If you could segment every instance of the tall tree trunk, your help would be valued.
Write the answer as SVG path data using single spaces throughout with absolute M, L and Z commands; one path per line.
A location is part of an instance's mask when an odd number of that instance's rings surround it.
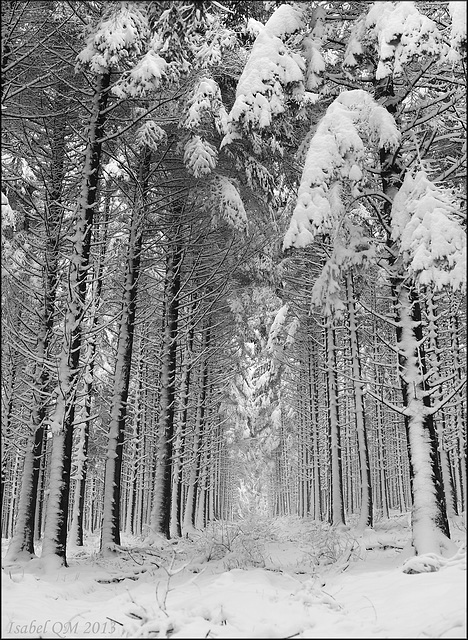
M 139 176 L 134 204 L 132 211 L 125 280 L 117 346 L 117 358 L 113 382 L 113 390 L 108 438 L 104 486 L 104 506 L 100 549 L 103 554 L 113 550 L 120 545 L 120 514 L 121 482 L 123 447 L 125 428 L 127 417 L 127 404 L 131 369 L 139 277 L 146 205 L 146 195 L 151 158 L 151 153 L 148 147 L 144 147 L 140 161 Z
M 180 229 L 177 229 L 175 241 L 167 247 L 165 291 L 164 300 L 164 325 L 162 355 L 160 413 L 158 428 L 158 448 L 156 466 L 155 482 L 150 527 L 153 534 L 160 534 L 170 539 L 170 533 L 173 451 L 175 405 L 175 396 L 179 307 L 179 298 L 181 282 L 181 267 L 183 254 L 180 237 Z M 177 211 L 178 217 L 182 213 Z
M 382 406 L 377 402 L 376 409 L 377 455 L 378 477 L 378 483 L 382 513 L 382 516 L 385 520 L 389 518 L 388 485 L 386 462 L 386 448 L 383 435 L 384 427 Z
M 208 389 L 208 364 L 207 353 L 210 346 L 210 319 L 208 319 L 208 324 L 203 332 L 204 338 L 201 350 L 206 352 L 203 362 L 201 379 L 196 412 L 195 423 L 192 446 L 192 463 L 190 469 L 185 505 L 182 530 L 184 535 L 188 535 L 195 526 L 195 509 L 198 489 L 200 481 L 201 467 L 201 452 L 205 414 L 207 393 Z
M 320 464 L 319 439 L 319 396 L 318 383 L 319 379 L 318 360 L 318 351 L 314 343 L 312 335 L 308 334 L 307 338 L 308 350 L 307 356 L 308 360 L 308 388 L 309 412 L 311 429 L 312 451 L 312 459 L 313 473 L 312 478 L 313 484 L 311 496 L 313 502 L 311 514 L 315 520 L 319 521 L 322 517 L 322 506 Z M 310 331 L 312 326 L 310 322 Z
M 443 546 L 440 534 L 450 538 L 446 512 L 444 488 L 437 447 L 438 440 L 433 418 L 430 412 L 430 402 L 427 391 L 425 366 L 420 366 L 424 361 L 422 341 L 422 326 L 419 302 L 407 287 L 402 284 L 399 293 L 399 303 L 401 323 L 401 339 L 398 345 L 405 361 L 400 373 L 407 390 L 407 411 L 409 415 L 409 440 L 413 471 L 413 502 L 412 517 L 413 545 L 418 555 L 433 552 L 440 553 Z
M 329 438 L 331 470 L 331 507 L 330 514 L 332 525 L 345 524 L 343 493 L 342 470 L 341 449 L 338 402 L 338 389 L 336 363 L 335 331 L 330 322 L 326 326 L 327 375 L 328 402 L 329 404 Z
M 83 546 L 83 520 L 85 500 L 89 435 L 93 401 L 94 375 L 95 361 L 97 349 L 97 329 L 100 317 L 99 312 L 103 282 L 103 274 L 107 240 L 107 235 L 110 200 L 110 192 L 105 197 L 104 214 L 102 222 L 103 232 L 98 239 L 100 244 L 99 260 L 94 275 L 94 290 L 92 294 L 90 326 L 91 335 L 89 339 L 86 360 L 84 411 L 80 427 L 78 459 L 77 466 L 72 518 L 69 535 L 69 542 L 76 546 Z
M 12 451 L 15 446 L 7 447 L 6 443 L 13 440 L 13 425 L 12 421 L 15 402 L 15 387 L 20 365 L 18 352 L 12 346 L 8 345 L 8 357 L 5 352 L 3 357 L 8 363 L 8 367 L 9 373 L 8 377 L 3 373 L 2 378 L 1 411 L 1 430 L 3 445 L 1 448 L 1 494 L 2 516 L 9 511 L 9 497 L 7 489 L 8 476 L 11 469 L 11 460 L 13 456 Z M 21 320 L 21 307 L 18 307 L 13 325 L 13 332 L 18 332 Z M 2 326 L 2 339 L 8 342 L 7 331 L 4 331 Z
M 180 398 L 181 399 L 180 416 L 177 427 L 177 431 L 174 454 L 173 471 L 173 485 L 171 505 L 171 513 L 170 532 L 171 538 L 180 537 L 182 533 L 181 521 L 182 501 L 182 476 L 182 463 L 185 446 L 185 440 L 186 436 L 192 367 L 192 356 L 195 327 L 190 318 L 190 326 L 189 330 L 186 350 L 182 367 Z M 193 310 L 195 309 L 196 303 L 193 303 Z
M 455 409 L 455 416 L 457 447 L 457 461 L 459 481 L 460 512 L 466 511 L 467 481 L 466 456 L 466 414 L 464 401 L 460 398 L 457 403 Z M 460 358 L 460 349 L 458 327 L 458 316 L 453 312 L 451 312 L 450 323 L 450 339 L 453 367 L 453 369 L 459 381 L 463 379 L 463 373 Z
M 88 274 L 91 238 L 101 156 L 102 140 L 110 79 L 110 71 L 97 77 L 85 159 L 81 194 L 76 213 L 68 288 L 69 293 L 63 331 L 63 341 L 59 367 L 59 385 L 55 409 L 51 417 L 51 427 L 53 435 L 51 458 L 49 499 L 47 506 L 42 557 L 55 556 L 66 566 L 66 550 L 69 492 L 73 435 L 73 429 L 82 339 L 82 327 L 84 316 Z
M 137 498 L 137 489 L 138 485 L 137 481 L 139 462 L 138 458 L 139 454 L 142 425 L 144 419 L 143 396 L 145 365 L 142 353 L 142 344 L 146 338 L 142 337 L 140 343 L 138 351 L 139 359 L 136 365 L 137 373 L 136 389 L 133 402 L 134 407 L 133 420 L 133 427 L 129 447 L 130 447 L 128 468 L 129 478 L 128 502 L 126 511 L 125 526 L 125 530 L 127 534 L 134 534 L 134 523 Z
M 389 235 L 387 242 L 390 257 L 388 261 L 393 274 L 391 279 L 392 291 L 398 302 L 396 335 L 399 352 L 400 376 L 402 383 L 403 400 L 406 411 L 406 423 L 411 464 L 410 468 L 413 497 L 413 546 L 417 555 L 431 552 L 440 554 L 443 543 L 441 536 L 450 537 L 437 436 L 431 411 L 431 402 L 427 387 L 427 370 L 423 342 L 423 330 L 418 293 L 406 283 L 407 273 L 400 273 L 396 257 L 399 249 Z M 389 198 L 382 207 L 384 224 L 390 230 L 392 201 L 401 185 L 405 171 L 399 153 L 395 154 L 384 148 L 379 149 L 383 193 Z M 399 104 L 395 98 L 392 75 L 375 82 L 375 97 L 393 116 Z
M 358 445 L 361 491 L 361 504 L 360 515 L 357 527 L 360 532 L 366 527 L 373 527 L 373 514 L 371 478 L 364 403 L 360 353 L 356 314 L 355 296 L 352 275 L 349 271 L 346 276 L 346 284 L 349 325 L 351 358 L 355 417 Z
M 37 490 L 35 519 L 34 530 L 34 536 L 35 540 L 40 540 L 42 537 L 43 513 L 44 505 L 44 496 L 46 481 L 46 471 L 48 467 L 47 462 L 47 438 L 43 438 L 43 443 L 40 464 Z
M 1 495 L 2 513 L 5 505 L 5 485 L 7 478 L 7 469 L 12 447 L 6 445 L 13 441 L 13 413 L 15 402 L 15 388 L 20 366 L 17 350 L 7 346 L 4 350 L 9 352 L 3 354 L 4 362 L 8 362 L 8 374 L 2 373 L 1 414 L 1 431 L 3 443 L 1 450 Z M 13 331 L 17 331 L 17 326 L 20 324 L 19 313 L 15 323 Z M 2 329 L 2 338 L 7 341 L 7 332 Z
M 448 518 L 458 515 L 452 476 L 450 470 L 449 460 L 444 441 L 446 429 L 446 415 L 443 407 L 434 419 L 435 426 L 437 433 L 441 472 L 445 491 L 447 515 Z M 427 330 L 429 337 L 429 342 L 427 350 L 427 360 L 432 372 L 435 377 L 434 384 L 442 377 L 441 370 L 439 342 L 438 335 L 439 331 L 436 305 L 433 294 L 426 290 Z M 436 402 L 442 402 L 444 397 L 443 390 L 443 385 L 439 385 L 436 395 L 434 395 Z

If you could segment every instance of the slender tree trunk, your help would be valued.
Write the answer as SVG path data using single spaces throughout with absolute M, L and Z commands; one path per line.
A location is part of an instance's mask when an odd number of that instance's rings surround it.
M 434 419 L 437 434 L 441 473 L 445 490 L 447 515 L 450 518 L 457 514 L 457 504 L 454 493 L 454 487 L 447 453 L 444 442 L 446 429 L 446 417 L 445 410 L 443 407 Z M 427 325 L 427 332 L 429 336 L 429 343 L 427 351 L 427 355 L 428 363 L 436 379 L 433 383 L 437 383 L 437 379 L 442 377 L 441 373 L 440 352 L 439 346 L 437 314 L 436 306 L 433 295 L 430 291 L 426 291 Z M 443 385 L 439 385 L 437 394 L 434 395 L 437 402 L 443 401 Z
M 99 240 L 101 246 L 98 265 L 95 271 L 95 276 L 90 325 L 91 335 L 88 341 L 86 373 L 85 378 L 85 393 L 83 419 L 80 428 L 78 451 L 78 456 L 72 518 L 69 535 L 69 542 L 76 546 L 83 546 L 83 516 L 84 512 L 87 469 L 88 448 L 91 416 L 92 412 L 94 380 L 94 371 L 97 348 L 97 329 L 100 317 L 99 312 L 103 282 L 103 275 L 106 247 L 110 199 L 110 192 L 106 197 L 102 224 L 103 232 Z
M 66 550 L 69 492 L 74 421 L 80 357 L 82 342 L 82 325 L 84 316 L 88 274 L 91 237 L 101 156 L 102 138 L 110 77 L 110 72 L 97 76 L 92 115 L 89 129 L 81 195 L 77 210 L 68 288 L 69 294 L 64 325 L 62 350 L 59 367 L 59 380 L 58 395 L 54 412 L 51 417 L 51 425 L 53 436 L 51 458 L 49 498 L 47 506 L 42 557 L 57 556 L 66 566 Z
M 327 370 L 327 382 L 329 409 L 329 435 L 331 470 L 331 524 L 336 525 L 345 524 L 343 493 L 341 450 L 338 404 L 338 391 L 336 365 L 335 331 L 329 322 L 326 328 Z
M 170 534 L 172 538 L 182 536 L 182 460 L 184 459 L 185 443 L 187 429 L 188 411 L 192 370 L 192 358 L 195 327 L 192 317 L 196 308 L 197 302 L 195 299 L 192 304 L 192 311 L 189 321 L 190 324 L 188 334 L 186 350 L 182 368 L 181 379 L 182 386 L 180 392 L 181 410 L 178 425 L 178 430 L 175 448 L 175 452 L 173 470 L 173 486 L 171 510 Z
M 396 469 L 396 473 L 397 481 L 400 512 L 406 512 L 407 508 L 407 505 L 405 492 L 403 472 L 403 465 L 404 453 L 402 445 L 402 439 L 398 434 L 396 445 L 396 452 L 397 458 L 400 462 Z
M 206 355 L 203 361 L 201 383 L 197 406 L 195 427 L 193 438 L 192 455 L 193 459 L 190 471 L 185 506 L 182 531 L 185 536 L 195 527 L 195 511 L 198 487 L 199 487 L 201 472 L 201 452 L 208 385 L 208 360 Z M 210 326 L 209 323 L 204 332 L 204 343 L 201 348 L 207 352 L 210 346 Z
M 176 231 L 176 240 L 167 248 L 165 293 L 164 302 L 164 326 L 162 356 L 160 409 L 160 415 L 158 427 L 158 447 L 155 480 L 150 528 L 153 534 L 160 534 L 170 539 L 170 533 L 173 450 L 176 380 L 178 323 L 179 313 L 179 298 L 181 282 L 181 276 L 180 272 L 183 255 L 181 243 L 179 236 L 180 230 Z
M 7 380 L 5 375 L 2 376 L 3 385 L 2 390 L 1 404 L 2 408 L 1 413 L 1 431 L 4 444 L 13 438 L 13 427 L 12 423 L 15 395 L 15 386 L 18 373 L 19 364 L 18 355 L 15 349 L 10 347 L 7 355 L 2 356 L 9 362 L 9 374 Z M 6 452 L 6 448 L 4 445 L 1 450 L 1 496 L 2 514 L 8 508 L 5 491 L 5 485 L 7 478 L 8 463 L 10 454 Z M 13 330 L 18 331 L 20 323 L 20 309 L 18 309 L 16 320 L 13 324 Z
M 35 540 L 40 540 L 42 536 L 43 515 L 44 501 L 45 481 L 47 465 L 47 438 L 43 439 L 39 472 L 37 492 L 34 531 L 34 536 Z
M 15 521 L 17 517 L 17 487 L 19 479 L 19 467 L 21 458 L 19 452 L 16 452 L 12 466 L 12 470 L 10 466 L 11 485 L 10 496 L 11 499 L 9 507 L 8 516 L 7 538 L 13 537 L 14 531 Z M 24 470 L 24 463 L 23 468 Z
M 138 350 L 139 356 L 139 360 L 136 367 L 137 371 L 137 380 L 134 398 L 133 432 L 129 446 L 129 461 L 128 466 L 129 480 L 128 501 L 125 522 L 125 530 L 127 534 L 133 534 L 137 497 L 136 499 L 138 485 L 137 481 L 139 462 L 139 445 L 142 429 L 142 419 L 144 415 L 143 402 L 144 375 L 145 367 L 144 360 L 142 354 L 142 343 L 145 339 L 140 337 L 140 345 Z
M 357 529 L 361 531 L 366 527 L 372 527 L 373 521 L 372 491 L 368 445 L 367 441 L 366 418 L 365 414 L 361 367 L 361 363 L 357 325 L 354 290 L 352 276 L 349 272 L 346 276 L 346 285 L 347 293 L 351 356 L 355 417 L 358 445 L 361 492 L 361 509 Z
M 199 479 L 197 483 L 197 488 L 194 512 L 195 515 L 194 520 L 195 529 L 201 530 L 205 528 L 206 520 L 206 506 L 207 484 L 207 476 L 208 452 L 204 442 L 203 442 L 200 462 L 200 468 Z
M 308 374 L 309 388 L 308 392 L 310 420 L 311 427 L 313 478 L 312 496 L 313 502 L 313 509 L 312 514 L 315 520 L 319 521 L 322 517 L 322 509 L 320 463 L 319 440 L 319 397 L 318 382 L 319 378 L 318 363 L 318 350 L 314 345 L 312 336 L 308 334 Z
M 457 461 L 459 481 L 460 505 L 460 512 L 466 511 L 467 480 L 466 459 L 466 414 L 464 401 L 460 398 L 457 403 L 455 409 L 456 438 L 457 442 Z M 458 317 L 453 313 L 451 313 L 449 328 L 453 368 L 458 380 L 461 381 L 463 377 L 463 373 L 460 360 L 460 349 L 458 327 Z
M 140 162 L 139 177 L 131 221 L 123 299 L 117 347 L 117 359 L 115 368 L 106 461 L 104 488 L 104 506 L 101 539 L 101 553 L 108 553 L 120 545 L 120 514 L 122 461 L 124 436 L 127 417 L 127 405 L 133 349 L 133 343 L 137 302 L 138 283 L 139 279 L 146 204 L 146 195 L 151 158 L 150 150 L 145 146 Z
M 386 463 L 386 455 L 385 444 L 383 434 L 384 429 L 382 415 L 382 407 L 378 403 L 376 408 L 377 414 L 376 418 L 377 441 L 377 453 L 378 473 L 380 493 L 380 498 L 383 518 L 388 519 L 390 514 L 389 515 L 388 485 Z

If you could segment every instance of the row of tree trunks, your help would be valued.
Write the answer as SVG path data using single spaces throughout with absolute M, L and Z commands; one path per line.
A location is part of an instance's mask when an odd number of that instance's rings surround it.
M 23 467 L 22 481 L 15 532 L 8 549 L 7 560 L 14 560 L 23 553 L 34 555 L 34 544 L 38 493 L 41 465 L 44 453 L 44 439 L 48 414 L 47 406 L 51 392 L 50 363 L 52 338 L 55 319 L 57 287 L 59 279 L 59 262 L 60 240 L 63 214 L 62 199 L 63 183 L 65 171 L 65 137 L 67 129 L 65 118 L 62 116 L 52 119 L 50 137 L 50 149 L 51 159 L 47 187 L 46 214 L 44 257 L 42 278 L 43 286 L 43 295 L 39 298 L 41 307 L 36 310 L 39 322 L 35 352 L 35 362 L 31 376 L 32 399 L 29 430 L 31 435 L 27 444 Z

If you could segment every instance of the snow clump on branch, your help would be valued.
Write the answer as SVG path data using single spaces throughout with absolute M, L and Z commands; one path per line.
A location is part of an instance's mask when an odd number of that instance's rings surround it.
M 374 263 L 377 255 L 377 247 L 370 237 L 366 237 L 363 227 L 352 223 L 350 219 L 343 217 L 340 226 L 339 231 L 334 239 L 331 255 L 325 263 L 320 274 L 317 278 L 312 289 L 311 304 L 322 311 L 326 317 L 341 318 L 347 307 L 345 303 L 341 285 L 344 275 L 353 268 L 365 269 L 368 265 Z M 359 217 L 362 205 L 350 211 L 350 215 Z
M 8 197 L 2 191 L 1 196 L 1 223 L 2 231 L 7 228 L 11 228 L 16 230 L 16 223 L 17 215 L 10 205 Z
M 197 178 L 208 175 L 217 164 L 217 151 L 211 144 L 197 135 L 191 137 L 185 145 L 184 152 L 184 162 L 189 172 Z
M 131 56 L 141 55 L 143 45 L 149 37 L 149 30 L 147 18 L 138 8 L 135 3 L 121 2 L 118 12 L 114 12 L 114 6 L 110 5 L 104 18 L 99 24 L 96 30 L 91 33 L 88 37 L 85 49 L 78 54 L 77 59 L 78 65 L 88 65 L 92 71 L 98 74 L 107 72 L 111 67 L 119 67 L 123 61 Z
M 131 69 L 124 72 L 119 80 L 112 88 L 112 93 L 122 99 L 129 97 L 140 97 L 157 88 L 166 75 L 168 67 L 166 60 L 159 55 L 162 43 L 157 33 L 150 40 L 150 31 L 147 13 L 140 9 L 136 3 L 121 2 L 116 12 L 113 4 L 95 30 L 88 37 L 85 49 L 77 55 L 77 67 L 87 66 L 96 74 L 106 73 L 112 69 L 119 70 L 126 64 L 134 65 Z
M 114 86 L 112 90 L 114 94 L 121 98 L 132 97 L 136 98 L 144 96 L 149 92 L 158 88 L 165 76 L 167 68 L 167 62 L 153 49 L 149 49 L 130 72 L 122 78 L 120 82 Z
M 214 178 L 212 185 L 212 193 L 210 199 L 214 211 L 217 211 L 226 222 L 233 228 L 239 231 L 246 232 L 248 219 L 241 197 L 236 187 L 230 179 L 224 176 L 219 175 Z M 214 222 L 217 222 L 217 216 L 215 212 Z
M 379 61 L 376 73 L 376 79 L 382 79 L 394 73 L 399 74 L 403 72 L 403 66 L 411 61 L 414 57 L 424 54 L 436 55 L 441 51 L 442 43 L 442 38 L 434 21 L 419 12 L 413 2 L 376 2 L 367 15 L 366 26 L 372 28 L 378 40 L 379 54 Z
M 266 350 L 272 354 L 274 352 L 278 342 L 280 331 L 281 331 L 286 320 L 289 309 L 289 303 L 287 303 L 281 307 L 277 313 L 271 326 L 269 331 L 267 345 Z
M 165 130 L 160 127 L 157 123 L 151 120 L 148 120 L 142 124 L 136 133 L 136 142 L 138 146 L 148 146 L 151 150 L 156 151 L 161 143 L 167 142 L 167 134 Z
M 448 6 L 452 21 L 450 39 L 452 49 L 456 50 L 460 49 L 461 50 L 466 48 L 467 32 L 467 3 L 465 2 L 455 1 L 457 2 L 449 2 Z
M 262 129 L 271 125 L 273 117 L 285 111 L 285 90 L 291 90 L 292 96 L 296 101 L 313 100 L 312 94 L 305 91 L 304 82 L 304 74 L 306 70 L 306 61 L 300 54 L 293 51 L 283 42 L 282 38 L 292 34 L 304 27 L 303 11 L 286 3 L 277 8 L 265 25 L 251 19 L 248 25 L 257 35 L 249 58 L 237 85 L 236 98 L 228 119 L 228 130 L 221 144 L 222 147 L 241 137 L 240 127 L 249 133 L 252 128 Z M 316 56 L 309 56 L 315 65 L 312 71 L 319 73 L 324 67 L 320 54 Z
M 457 209 L 449 193 L 431 182 L 424 171 L 419 171 L 413 178 L 408 171 L 401 188 L 394 199 L 392 210 L 392 239 L 400 241 L 400 255 L 408 272 L 414 275 L 418 285 L 432 285 L 437 290 L 447 287 L 457 290 L 466 286 L 466 236 L 464 230 L 454 217 L 457 213 Z
M 207 77 L 203 77 L 196 85 L 188 103 L 187 114 L 183 123 L 183 126 L 191 130 L 201 126 L 204 118 L 208 116 L 213 117 L 216 128 L 221 135 L 227 133 L 227 113 L 224 107 L 219 86 L 214 79 Z
M 399 144 L 401 135 L 391 114 L 384 108 L 376 103 L 370 94 L 363 90 L 344 91 L 331 105 L 318 126 L 309 146 L 298 192 L 298 197 L 289 228 L 284 238 L 283 249 L 309 246 L 318 234 L 325 233 L 332 234 L 337 224 L 337 216 L 341 208 L 339 191 L 334 187 L 336 182 L 346 179 L 355 184 L 361 180 L 363 173 L 363 163 L 367 140 L 376 148 L 396 149 Z M 366 129 L 367 137 L 363 136 Z
M 363 53 L 362 43 L 371 35 L 376 39 L 379 58 L 376 74 L 377 80 L 393 75 L 404 74 L 404 67 L 418 57 L 430 55 L 441 61 L 447 60 L 454 61 L 460 57 L 458 50 L 462 49 L 462 43 L 466 41 L 466 2 L 449 2 L 448 7 L 452 20 L 450 36 L 450 47 L 446 43 L 446 39 L 434 20 L 419 12 L 415 2 L 374 2 L 365 18 L 359 19 L 354 27 L 346 50 L 343 65 L 346 69 L 359 65 L 355 56 Z

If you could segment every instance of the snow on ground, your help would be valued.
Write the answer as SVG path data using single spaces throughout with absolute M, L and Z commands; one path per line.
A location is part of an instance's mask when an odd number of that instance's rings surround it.
M 2 638 L 344 638 L 466 638 L 466 530 L 461 517 L 452 523 L 453 539 L 461 551 L 443 564 L 439 571 L 419 574 L 403 573 L 410 534 L 407 515 L 395 515 L 389 520 L 383 520 L 359 538 L 350 527 L 336 530 L 323 523 L 291 517 L 268 520 L 257 518 L 213 527 L 189 540 L 166 542 L 148 547 L 138 538 L 125 538 L 127 550 L 112 558 L 101 558 L 97 553 L 99 539 L 89 535 L 84 548 L 70 553 L 69 569 L 44 565 L 39 560 L 2 568 Z M 3 541 L 3 554 L 8 542 Z

